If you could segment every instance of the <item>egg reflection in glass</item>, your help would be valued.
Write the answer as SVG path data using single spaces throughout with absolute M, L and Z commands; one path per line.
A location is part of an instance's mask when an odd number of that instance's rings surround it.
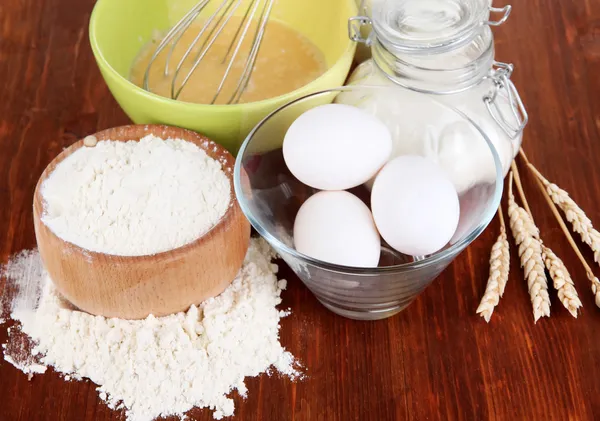
M 380 256 L 380 237 L 369 209 L 361 200 L 352 194 L 345 191 L 321 191 L 312 196 L 302 205 L 297 214 L 294 225 L 294 244 L 297 251 L 313 258 L 335 264 L 356 267 L 377 267 Z
M 441 249 L 449 242 L 456 230 L 460 216 L 458 195 L 452 182 L 444 171 L 428 158 L 412 155 L 405 155 L 393 159 L 384 166 L 376 177 L 371 194 L 371 207 L 376 225 L 381 235 L 391 247 L 402 253 L 413 256 L 422 256 L 434 253 Z

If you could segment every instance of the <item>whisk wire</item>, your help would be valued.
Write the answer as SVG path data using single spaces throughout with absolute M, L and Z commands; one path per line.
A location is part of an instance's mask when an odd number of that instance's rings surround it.
M 175 47 L 189 28 L 192 23 L 199 15 L 202 11 L 202 9 L 199 9 L 191 16 L 185 18 L 179 28 L 180 29 L 174 38 L 168 51 L 165 63 L 165 67 L 163 73 L 164 78 L 169 75 L 169 69 L 171 60 Z
M 252 0 L 247 9 L 241 24 L 240 26 L 243 30 L 234 50 L 231 58 L 229 62 L 215 94 L 210 104 L 214 104 L 221 92 L 232 68 L 235 62 L 237 56 L 252 22 L 252 20 L 260 4 L 259 0 Z M 237 40 L 234 38 L 232 43 L 230 46 Z
M 234 3 L 234 0 L 224 0 L 218 7 L 214 13 L 207 19 L 202 29 L 194 39 L 180 60 L 174 74 L 171 85 L 171 94 L 172 98 L 177 99 L 182 90 L 200 62 L 208 52 L 216 40 L 218 36 L 224 27 L 228 20 L 219 27 L 219 25 L 223 20 L 224 17 Z M 192 67 L 188 72 L 182 83 L 177 91 L 175 89 L 177 79 L 185 61 L 186 61 L 191 52 L 207 30 L 210 28 L 213 21 L 220 13 L 225 8 L 223 13 L 209 32 L 207 38 L 202 45 L 201 49 L 196 58 Z M 215 36 L 213 36 L 218 27 L 219 28 Z M 241 0 L 237 0 L 238 6 Z
M 149 74 L 151 66 L 162 51 L 172 40 L 179 32 L 182 26 L 190 27 L 188 21 L 193 21 L 198 15 L 210 0 L 203 0 L 197 4 L 185 14 L 183 18 L 169 30 L 163 39 L 159 44 L 151 58 L 145 72 L 143 81 L 144 89 L 149 91 Z M 167 74 L 168 66 L 165 66 L 165 75 Z
M 246 9 L 242 20 L 223 58 L 222 64 L 227 63 L 226 69 L 210 104 L 214 104 L 223 91 L 227 79 L 229 78 L 244 41 L 249 34 L 255 17 L 261 8 L 260 15 L 249 53 L 234 90 L 226 104 L 237 103 L 248 86 L 256 61 L 274 1 L 269 0 L 250 0 Z M 177 99 L 196 70 L 244 0 L 222 0 L 216 8 L 204 22 L 202 27 L 180 58 L 175 68 L 171 82 L 171 98 Z M 149 91 L 149 76 L 151 67 L 163 50 L 168 47 L 163 74 L 164 78 L 169 76 L 171 62 L 176 45 L 181 41 L 183 36 L 202 12 L 211 0 L 201 0 L 180 19 L 167 33 L 151 57 L 144 75 L 143 88 Z M 188 69 L 185 65 L 190 59 L 190 55 L 196 51 L 192 64 L 180 85 L 176 84 L 183 68 Z
M 237 0 L 237 2 L 226 18 L 225 17 L 230 8 L 232 3 L 226 8 L 225 12 L 218 20 L 208 35 L 193 63 L 177 92 L 173 92 L 174 84 L 172 84 L 172 97 L 176 98 L 178 97 L 192 75 L 210 49 L 237 9 L 241 3 L 242 0 Z
M 252 44 L 252 48 L 241 77 L 234 93 L 228 102 L 228 104 L 239 102 L 240 98 L 247 87 L 254 69 L 256 61 L 269 18 L 274 2 L 274 0 L 268 0 L 264 6 L 260 18 L 260 22 L 254 37 Z
M 225 64 L 227 58 L 232 51 L 241 32 L 244 27 L 244 24 L 248 18 L 250 12 L 252 8 L 251 7 L 252 3 L 250 3 L 245 12 L 240 24 L 237 29 L 230 43 L 221 63 L 221 64 Z

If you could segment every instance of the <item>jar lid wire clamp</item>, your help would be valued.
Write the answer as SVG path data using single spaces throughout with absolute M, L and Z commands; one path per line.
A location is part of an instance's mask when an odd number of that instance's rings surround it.
M 513 82 L 510 79 L 514 66 L 510 64 L 499 62 L 494 62 L 494 68 L 491 73 L 490 78 L 494 83 L 492 91 L 483 98 L 487 108 L 492 117 L 495 121 L 505 132 L 510 138 L 514 138 L 523 131 L 528 122 L 528 115 L 524 105 Z M 516 125 L 512 124 L 503 114 L 500 108 L 495 100 L 501 91 L 505 91 L 510 107 Z
M 488 20 L 488 21 L 483 22 L 483 24 L 491 26 L 498 26 L 506 22 L 510 14 L 512 9 L 512 5 L 507 5 L 501 8 L 489 7 L 490 13 L 501 13 L 503 14 L 501 18 L 499 20 L 495 21 Z

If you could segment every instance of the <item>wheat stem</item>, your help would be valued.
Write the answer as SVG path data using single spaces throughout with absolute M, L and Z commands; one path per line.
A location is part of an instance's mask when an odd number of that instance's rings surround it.
M 545 266 L 548 271 L 553 282 L 554 287 L 557 291 L 559 299 L 566 309 L 576 318 L 578 308 L 582 306 L 576 291 L 571 277 L 563 261 L 548 247 L 544 245 L 539 235 L 538 229 L 538 239 L 542 246 L 542 255 Z M 515 173 L 515 182 L 519 191 L 522 200 L 530 216 L 533 221 L 533 216 L 527 202 L 520 178 L 517 166 L 514 161 L 511 165 Z M 532 165 L 528 162 L 528 166 Z
M 489 276 L 484 294 L 478 307 L 475 313 L 479 314 L 489 323 L 495 307 L 498 305 L 500 297 L 502 297 L 508 280 L 510 263 L 509 245 L 506 232 L 506 228 L 501 208 L 499 206 L 498 213 L 500 224 L 500 233 L 491 250 Z
M 536 177 L 537 184 L 543 195 L 555 218 L 573 250 L 577 256 L 586 271 L 586 275 L 591 283 L 591 288 L 595 298 L 595 302 L 596 306 L 600 307 L 600 281 L 594 274 L 592 269 L 587 262 L 576 244 L 558 209 L 556 204 L 552 200 L 550 195 L 546 189 L 542 180 Z M 523 151 L 521 149 L 520 154 L 527 163 L 529 168 L 533 169 Z
M 513 172 L 511 171 L 509 178 L 508 205 L 508 213 L 511 231 L 518 247 L 521 266 L 524 270 L 525 277 L 527 281 L 530 297 L 532 304 L 535 323 L 542 317 L 550 317 L 550 303 L 542 253 L 542 245 L 539 239 L 539 231 L 529 213 L 523 208 L 517 205 L 513 192 Z
M 567 220 L 571 225 L 574 231 L 579 234 L 583 242 L 591 248 L 594 253 L 594 260 L 600 264 L 600 233 L 593 226 L 592 222 L 585 213 L 569 195 L 567 192 L 555 184 L 550 182 L 545 178 L 542 175 L 532 163 L 527 163 L 530 169 L 543 184 L 552 201 L 563 211 Z
M 520 176 L 518 168 L 514 160 L 513 160 L 511 164 L 511 168 L 514 175 L 514 180 L 521 200 L 525 209 L 531 218 L 533 219 L 533 215 L 530 208 L 525 195 Z

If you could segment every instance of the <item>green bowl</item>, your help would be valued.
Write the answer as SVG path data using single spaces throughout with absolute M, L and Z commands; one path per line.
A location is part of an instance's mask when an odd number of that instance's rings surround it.
M 130 118 L 137 124 L 163 124 L 181 127 L 200 132 L 219 143 L 235 154 L 246 136 L 257 123 L 268 114 L 282 105 L 304 95 L 342 85 L 347 77 L 355 51 L 355 43 L 349 40 L 347 33 L 347 19 L 357 13 L 355 0 L 278 0 L 273 8 L 271 18 L 280 22 L 300 32 L 319 47 L 326 59 L 328 70 L 320 77 L 299 89 L 281 96 L 257 102 L 231 105 L 206 105 L 189 103 L 159 96 L 144 90 L 129 81 L 130 68 L 140 50 L 152 37 L 156 30 L 166 31 L 195 4 L 195 0 L 184 0 L 176 2 L 165 0 L 99 0 L 94 8 L 90 21 L 89 33 L 92 49 L 102 75 L 114 97 Z M 212 0 L 211 4 L 217 4 L 222 0 Z

